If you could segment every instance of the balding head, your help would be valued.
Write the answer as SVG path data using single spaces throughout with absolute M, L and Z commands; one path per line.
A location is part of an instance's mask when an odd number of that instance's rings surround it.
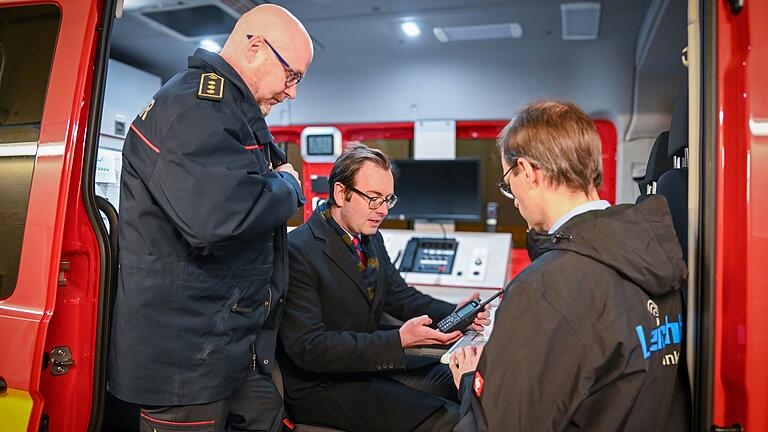
M 263 114 L 267 116 L 272 106 L 288 98 L 295 98 L 297 89 L 295 85 L 285 85 L 290 75 L 287 67 L 280 62 L 274 49 L 290 68 L 303 75 L 306 71 L 313 58 L 313 46 L 310 36 L 300 21 L 287 10 L 277 5 L 266 4 L 255 7 L 240 17 L 220 54 L 239 74 L 247 84 L 260 107 Z

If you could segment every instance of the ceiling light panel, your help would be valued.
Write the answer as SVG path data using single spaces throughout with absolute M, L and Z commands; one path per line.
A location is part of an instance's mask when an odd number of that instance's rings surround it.
M 408 36 L 411 37 L 416 37 L 420 35 L 421 33 L 419 26 L 416 23 L 408 21 L 401 24 L 401 28 L 404 33 Z
M 438 40 L 444 43 L 458 41 L 480 40 L 510 38 L 520 38 L 523 34 L 523 27 L 518 23 L 502 23 L 495 24 L 468 26 L 440 27 L 433 28 L 433 33 Z

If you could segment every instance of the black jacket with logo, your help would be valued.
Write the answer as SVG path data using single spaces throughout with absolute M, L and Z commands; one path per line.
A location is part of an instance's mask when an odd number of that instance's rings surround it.
M 680 288 L 686 279 L 686 269 L 666 203 L 662 197 L 653 197 L 637 205 L 622 205 L 599 211 L 591 211 L 574 217 L 552 236 L 529 232 L 529 252 L 532 262 L 508 287 L 496 315 L 493 333 L 480 359 L 476 372 L 463 375 L 460 389 L 462 419 L 455 431 L 688 431 L 689 399 L 683 342 L 685 329 Z
M 181 405 L 203 403 L 226 398 L 240 387 L 253 360 L 263 372 L 271 371 L 278 327 L 288 279 L 286 236 L 286 222 L 304 200 L 299 183 L 289 174 L 270 171 L 270 164 L 284 162 L 284 156 L 274 144 L 266 123 L 253 96 L 235 70 L 217 55 L 200 49 L 189 60 L 189 67 L 169 80 L 132 124 L 124 143 L 119 225 L 120 267 L 109 361 L 109 390 L 120 399 L 145 405 Z

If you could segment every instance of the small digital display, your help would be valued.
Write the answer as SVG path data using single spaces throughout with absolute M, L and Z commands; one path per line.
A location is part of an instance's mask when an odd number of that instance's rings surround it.
M 471 301 L 459 308 L 456 312 L 457 315 L 462 318 L 470 314 L 473 310 L 478 304 L 478 302 Z
M 333 135 L 328 134 L 326 135 L 309 135 L 306 139 L 306 154 L 314 156 L 330 156 L 334 154 L 334 150 Z

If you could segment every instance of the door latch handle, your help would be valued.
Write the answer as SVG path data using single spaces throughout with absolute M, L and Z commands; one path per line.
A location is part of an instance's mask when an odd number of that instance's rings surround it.
M 66 374 L 70 368 L 74 363 L 70 348 L 67 346 L 61 346 L 57 347 L 54 347 L 51 352 L 51 363 L 52 367 L 50 373 L 55 376 Z

